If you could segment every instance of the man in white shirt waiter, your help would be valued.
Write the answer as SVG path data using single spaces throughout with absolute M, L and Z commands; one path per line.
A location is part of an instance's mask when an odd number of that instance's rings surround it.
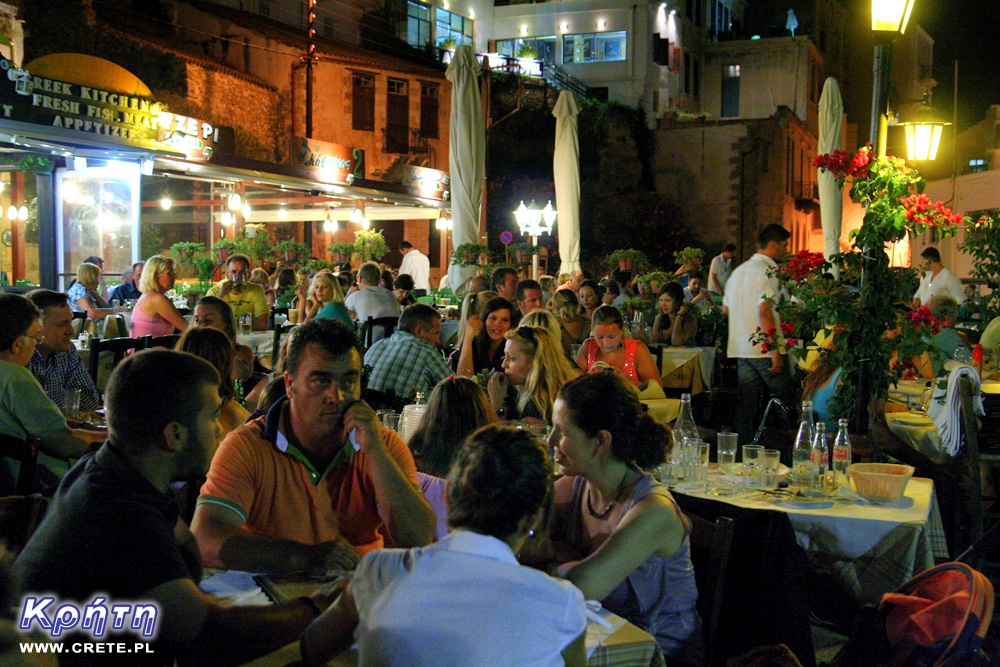
M 948 269 L 943 266 L 939 251 L 934 247 L 927 247 L 921 254 L 926 271 L 913 298 L 912 308 L 916 309 L 922 305 L 928 305 L 933 297 L 939 295 L 951 296 L 960 306 L 966 299 L 960 280 Z
M 737 248 L 734 243 L 729 243 L 724 246 L 723 252 L 712 260 L 710 264 L 708 290 L 721 296 L 725 296 L 725 286 L 733 270 L 734 259 Z
M 780 317 L 769 298 L 777 297 L 780 291 L 778 278 L 768 275 L 787 254 L 790 233 L 778 224 L 769 224 L 758 235 L 758 252 L 734 270 L 728 281 L 723 303 L 725 312 L 729 317 L 728 357 L 737 359 L 738 377 L 738 398 L 735 409 L 734 426 L 742 443 L 750 442 L 755 429 L 757 413 L 760 408 L 760 399 L 766 390 L 770 397 L 784 398 L 789 384 L 790 372 L 786 357 L 777 345 L 765 352 L 750 342 L 750 338 L 759 328 L 764 331 L 774 328 L 780 330 Z
M 403 258 L 399 271 L 400 274 L 408 274 L 414 279 L 413 297 L 419 297 L 427 295 L 430 289 L 429 279 L 430 265 L 428 257 L 423 254 L 409 242 L 404 240 L 400 243 L 399 248 Z

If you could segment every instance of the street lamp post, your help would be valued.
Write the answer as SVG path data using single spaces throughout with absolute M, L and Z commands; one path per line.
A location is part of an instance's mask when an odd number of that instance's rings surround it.
M 557 218 L 557 211 L 552 208 L 551 201 L 548 202 L 544 209 L 538 210 L 533 203 L 526 207 L 522 201 L 517 209 L 513 212 L 520 231 L 522 235 L 527 234 L 531 237 L 533 247 L 532 264 L 532 276 L 533 280 L 538 280 L 538 264 L 537 243 L 538 237 L 544 234 L 550 234 Z
M 873 64 L 873 86 L 870 137 L 875 155 L 883 158 L 886 153 L 886 137 L 889 79 L 891 68 L 892 42 L 905 31 L 915 0 L 872 0 L 872 30 L 876 42 Z M 870 385 L 868 369 L 863 363 L 858 372 L 858 402 L 854 428 L 857 433 L 859 427 L 867 431 Z M 862 295 L 871 280 L 871 264 L 874 260 L 874 253 L 884 249 L 865 246 L 863 250 L 861 285 Z M 862 308 L 877 308 L 878 304 L 862 302 Z

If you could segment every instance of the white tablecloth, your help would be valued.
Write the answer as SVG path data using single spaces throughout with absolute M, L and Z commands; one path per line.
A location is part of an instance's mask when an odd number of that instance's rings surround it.
M 742 493 L 727 497 L 715 497 L 699 491 L 676 487 L 675 492 L 708 499 L 746 508 L 784 511 L 788 515 L 796 534 L 796 539 L 806 552 L 815 568 L 833 574 L 860 602 L 876 602 L 884 593 L 894 589 L 916 574 L 934 565 L 934 558 L 948 558 L 943 527 L 932 480 L 914 477 L 909 483 L 903 499 L 897 503 L 876 505 L 836 501 L 830 508 L 806 509 L 777 503 L 762 493 Z
M 241 332 L 237 333 L 237 342 L 244 345 L 251 347 L 258 358 L 272 354 L 274 331 L 270 330 L 264 331 Z

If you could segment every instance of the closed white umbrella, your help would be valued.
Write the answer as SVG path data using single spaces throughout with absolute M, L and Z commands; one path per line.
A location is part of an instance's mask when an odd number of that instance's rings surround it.
M 451 180 L 451 208 L 453 227 L 452 236 L 454 247 L 467 243 L 477 243 L 479 230 L 485 170 L 485 122 L 478 80 L 481 69 L 470 46 L 462 45 L 457 47 L 446 72 L 447 79 L 452 82 L 450 121 L 449 165 Z M 449 266 L 449 284 L 456 288 L 475 273 L 474 267 Z
M 553 165 L 556 199 L 558 239 L 559 252 L 561 260 L 560 273 L 568 273 L 581 269 L 580 260 L 580 227 L 579 214 L 580 194 L 578 126 L 577 117 L 579 109 L 573 92 L 562 90 L 552 113 L 556 118 L 556 130 Z
M 841 188 L 837 184 L 836 179 L 833 174 L 817 168 L 818 187 L 820 199 L 822 228 L 824 236 L 824 255 L 826 259 L 840 252 L 840 238 L 842 225 L 843 199 Z M 829 154 L 836 150 L 842 149 L 841 130 L 843 118 L 843 102 L 836 78 L 830 77 L 825 80 L 819 104 L 819 126 L 818 149 L 819 154 Z

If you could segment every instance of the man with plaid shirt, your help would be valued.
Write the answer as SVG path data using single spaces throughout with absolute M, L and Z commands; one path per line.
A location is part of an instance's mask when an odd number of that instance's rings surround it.
M 79 388 L 81 394 L 80 409 L 84 411 L 95 410 L 99 404 L 99 397 L 93 380 L 85 368 L 71 341 L 74 334 L 73 317 L 66 294 L 45 289 L 36 289 L 26 295 L 42 313 L 41 335 L 45 338 L 37 345 L 27 367 L 42 386 L 45 392 L 58 407 L 63 405 L 64 389 Z
M 438 312 L 429 305 L 417 303 L 406 308 L 400 316 L 397 331 L 388 338 L 375 343 L 365 354 L 364 363 L 373 367 L 367 387 L 380 392 L 394 391 L 397 397 L 412 397 L 418 392 L 426 392 L 452 373 L 439 349 L 441 324 Z

